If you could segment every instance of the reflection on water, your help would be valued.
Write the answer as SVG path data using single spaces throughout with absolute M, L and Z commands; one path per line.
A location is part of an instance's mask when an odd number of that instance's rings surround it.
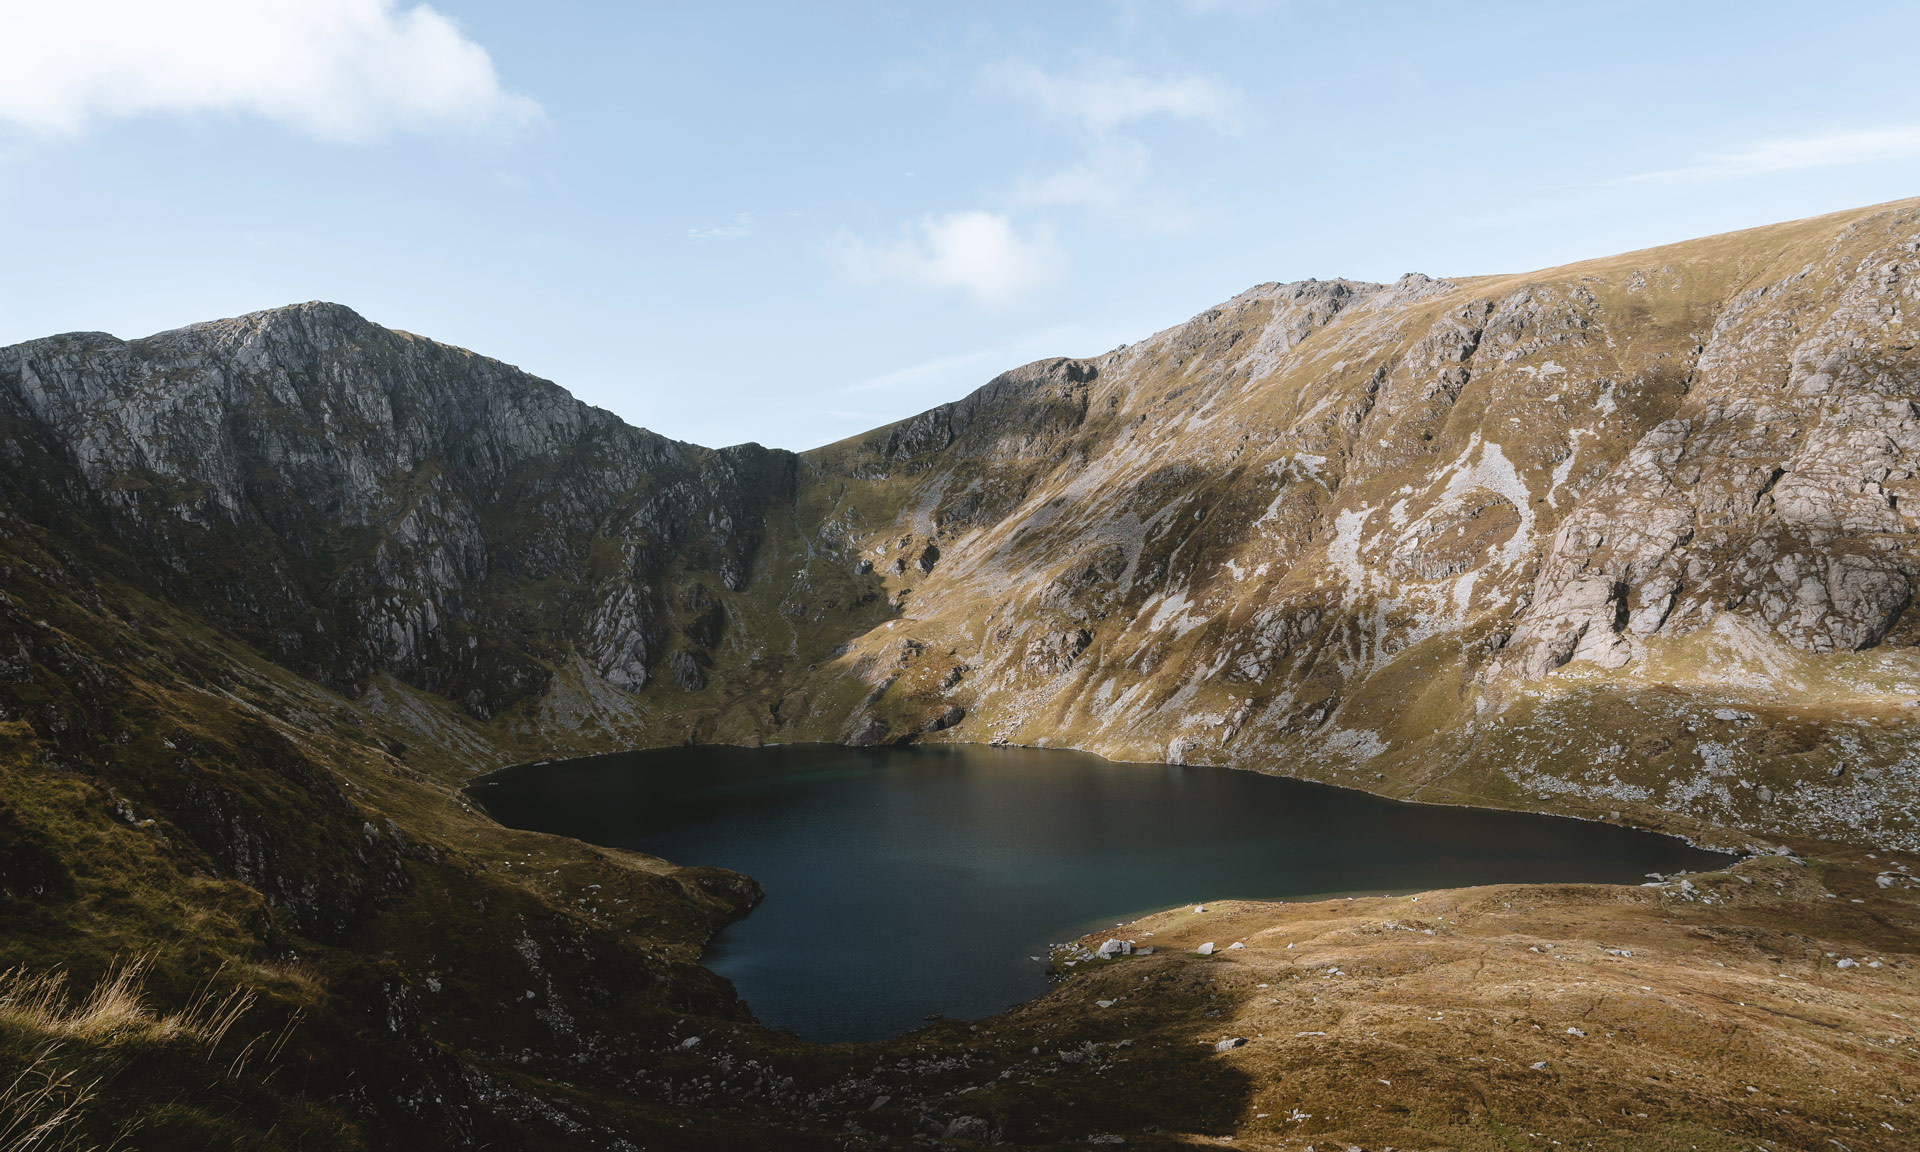
M 1401 803 L 1347 790 L 1220 768 L 1119 764 L 1072 752 L 963 746 L 866 749 L 800 745 L 762 748 L 684 747 L 518 767 L 477 781 L 469 790 L 503 823 L 651 853 L 681 864 L 723 866 L 755 876 L 768 895 L 761 906 L 718 938 L 705 963 L 733 981 L 761 1021 L 818 1041 L 877 1038 L 912 1028 L 932 1012 L 965 1019 L 989 1014 L 1044 992 L 1044 946 L 1146 910 L 1208 900 L 1427 889 L 1497 882 L 1640 882 L 1645 873 L 1713 867 L 1726 859 L 1666 837 L 1564 818 Z

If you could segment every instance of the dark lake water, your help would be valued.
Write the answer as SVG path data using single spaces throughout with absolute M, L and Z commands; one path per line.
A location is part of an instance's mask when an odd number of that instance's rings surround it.
M 1073 752 L 962 746 L 871 749 L 794 745 L 764 748 L 684 747 L 517 767 L 477 780 L 468 790 L 502 823 L 650 853 L 682 864 L 723 866 L 753 875 L 765 888 L 765 902 L 718 938 L 704 962 L 732 981 L 762 1022 L 820 1041 L 879 1038 L 918 1026 L 929 1013 L 974 1019 L 1043 993 L 1045 946 L 1154 909 L 1212 900 L 1412 891 L 1498 882 L 1642 882 L 1645 873 L 1713 868 L 1729 859 L 1659 835 L 1564 818 L 1397 802 L 1354 791 L 1228 769 L 1115 763 Z

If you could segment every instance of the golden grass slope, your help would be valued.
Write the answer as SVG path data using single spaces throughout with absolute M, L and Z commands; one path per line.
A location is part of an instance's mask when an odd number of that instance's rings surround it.
M 1920 765 L 1899 721 L 1920 697 L 1906 606 L 1920 567 L 1907 493 L 1920 466 L 1920 365 L 1911 331 L 1920 283 L 1920 204 L 1905 202 L 1515 276 L 1259 286 L 1182 326 L 1095 358 L 1030 364 L 961 402 L 807 455 L 802 503 L 818 525 L 811 563 L 871 564 L 863 578 L 896 612 L 801 684 L 809 710 L 741 718 L 715 738 L 902 738 L 956 705 L 967 720 L 934 738 L 1068 745 L 1129 759 L 1182 759 L 1301 774 L 1403 795 L 1536 807 L 1654 823 L 1732 845 L 1791 832 L 1862 843 L 1920 846 L 1906 811 L 1920 794 Z M 1669 726 L 1689 738 L 1634 756 L 1616 733 Z M 1741 712 L 1741 741 L 1704 739 L 1721 712 Z M 1763 733 L 1811 722 L 1818 751 Z

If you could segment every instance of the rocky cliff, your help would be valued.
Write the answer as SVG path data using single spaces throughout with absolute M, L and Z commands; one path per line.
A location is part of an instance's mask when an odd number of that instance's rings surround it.
M 63 523 L 81 522 L 123 553 L 155 587 L 303 675 L 355 693 L 380 670 L 452 699 L 477 718 L 547 689 L 563 652 L 583 659 L 607 684 L 638 691 L 675 649 L 673 621 L 690 613 L 702 582 L 736 591 L 746 582 L 769 506 L 791 504 L 792 459 L 751 446 L 717 452 L 668 441 L 576 401 L 558 388 L 490 360 L 371 324 L 339 305 L 307 304 L 125 342 L 99 333 L 55 337 L 0 351 L 0 392 L 14 505 Z M 718 620 L 695 630 L 711 642 Z
M 1289 769 L 1404 795 L 1624 814 L 1730 838 L 1795 829 L 1864 842 L 1907 843 L 1920 833 L 1903 814 L 1920 781 L 1902 732 L 1920 686 L 1906 611 L 1920 567 L 1910 495 L 1920 446 L 1920 368 L 1909 317 L 1920 289 L 1920 217 L 1899 204 L 1520 276 L 1261 285 L 1179 327 L 1092 359 L 1043 361 L 1002 375 L 966 399 L 803 456 L 748 447 L 713 452 L 650 435 L 503 364 L 375 326 L 336 306 L 308 304 L 124 343 L 98 334 L 59 337 L 0 351 L 11 504 L 106 547 L 160 593 L 291 670 L 358 697 L 380 672 L 457 703 L 490 739 L 535 749 L 705 739 L 959 739 L 1071 744 L 1112 755 Z
M 805 480 L 860 510 L 853 542 L 900 608 L 898 618 L 859 638 L 834 669 L 882 691 L 842 730 L 867 736 L 912 734 L 949 706 L 968 714 L 945 738 L 1071 744 L 1125 758 L 1186 760 L 1306 774 L 1407 796 L 1535 806 L 1677 826 L 1731 843 L 1792 831 L 1866 843 L 1920 847 L 1909 812 L 1920 793 L 1920 768 L 1908 732 L 1920 697 L 1911 591 L 1920 574 L 1913 493 L 1920 461 L 1920 212 L 1910 203 L 1735 234 L 1522 276 L 1261 285 L 1181 326 L 1095 358 L 1031 364 L 961 402 L 806 456 Z

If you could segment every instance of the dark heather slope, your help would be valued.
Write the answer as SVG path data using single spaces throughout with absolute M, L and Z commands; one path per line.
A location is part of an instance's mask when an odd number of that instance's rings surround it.
M 0 349 L 0 963 L 69 974 L 79 996 L 131 960 L 145 965 L 148 1008 L 108 1024 L 63 1024 L 29 1011 L 33 987 L 0 981 L 0 1084 L 64 1074 L 100 1095 L 73 1136 L 104 1144 L 126 1127 L 138 1148 L 581 1147 L 580 1133 L 620 1131 L 653 1146 L 681 1125 L 667 1105 L 615 1088 L 652 1068 L 677 1020 L 743 1021 L 733 990 L 694 963 L 710 933 L 758 899 L 750 879 L 502 831 L 458 796 L 458 781 L 504 758 L 474 721 L 545 693 L 557 666 L 636 690 L 666 657 L 701 651 L 674 622 L 699 603 L 702 639 L 717 638 L 711 600 L 747 580 L 765 503 L 791 500 L 793 457 L 752 447 L 715 452 L 654 437 L 499 363 L 369 324 L 344 308 L 316 303 L 129 341 L 86 333 Z M 252 988 L 259 998 L 230 1030 L 167 1023 L 205 988 Z M 549 1097 L 562 1075 L 585 1097 L 577 1120 Z M 578 891 L 606 892 L 620 922 L 581 910 Z M 0 1132 L 8 1129 L 26 1095 L 0 1098 Z M 398 706 L 414 727 L 387 725 L 371 704 Z

